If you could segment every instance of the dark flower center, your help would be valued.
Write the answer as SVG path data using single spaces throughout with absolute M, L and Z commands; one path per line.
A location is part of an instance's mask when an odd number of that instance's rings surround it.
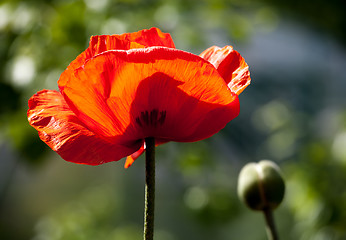
M 136 118 L 136 123 L 141 127 L 146 127 L 151 126 L 155 127 L 163 125 L 164 122 L 166 118 L 166 111 L 159 111 L 156 109 L 154 109 L 150 111 L 151 112 L 147 111 L 142 112 L 139 114 L 141 115 Z

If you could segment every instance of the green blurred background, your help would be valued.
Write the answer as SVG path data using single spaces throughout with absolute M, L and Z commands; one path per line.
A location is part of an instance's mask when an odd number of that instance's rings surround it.
M 27 100 L 37 91 L 45 88 L 56 89 L 59 76 L 72 60 L 87 47 L 90 36 L 100 34 L 121 34 L 155 26 L 172 35 L 177 48 L 198 54 L 211 45 L 231 45 L 243 55 L 250 67 L 252 83 L 240 96 L 241 114 L 212 138 L 196 143 L 169 143 L 157 148 L 156 229 L 156 240 L 183 240 L 192 239 L 209 240 L 246 239 L 257 240 L 266 239 L 262 214 L 248 211 L 239 201 L 236 195 L 237 177 L 241 167 L 248 162 L 269 159 L 280 165 L 288 186 L 284 202 L 275 213 L 281 239 L 346 239 L 346 73 L 346 24 L 344 0 L 315 1 L 301 0 L 282 1 L 268 0 L 180 0 L 176 1 L 104 0 L 26 0 L 2 0 L 0 7 L 0 239 L 65 240 L 134 240 L 142 238 L 144 185 L 144 162 L 142 157 L 130 168 L 125 170 L 121 161 L 94 167 L 67 163 L 38 139 L 37 132 L 26 122 Z

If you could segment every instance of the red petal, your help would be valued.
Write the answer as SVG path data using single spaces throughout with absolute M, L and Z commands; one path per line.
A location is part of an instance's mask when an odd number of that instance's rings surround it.
M 129 168 L 137 158 L 138 158 L 144 153 L 146 148 L 145 149 L 145 144 L 144 141 L 140 149 L 134 153 L 128 156 L 127 158 L 124 166 L 125 168 Z M 160 141 L 160 139 L 157 139 L 155 142 L 155 146 L 158 146 L 162 144 L 167 143 L 167 141 Z
M 145 148 L 144 143 L 139 150 L 132 154 L 127 157 L 126 160 L 124 167 L 127 168 L 129 168 L 137 158 L 143 154 L 145 150 Z
M 213 46 L 204 51 L 199 55 L 214 65 L 217 69 L 228 85 L 230 89 L 238 95 L 249 85 L 251 81 L 247 63 L 245 61 L 238 52 L 234 50 L 231 46 L 227 46 L 223 48 L 218 48 L 220 47 Z
M 135 48 L 143 48 L 155 46 L 160 46 L 172 48 L 175 48 L 173 41 L 170 35 L 171 34 L 163 33 L 157 28 L 152 28 L 148 30 L 142 30 L 138 32 L 131 33 L 127 33 L 120 35 L 105 35 L 93 36 L 91 37 L 89 47 L 86 51 L 87 60 L 88 59 L 108 50 L 127 50 Z
M 140 147 L 140 143 L 134 145 L 130 147 L 120 145 L 105 141 L 86 128 L 69 108 L 62 96 L 59 92 L 51 90 L 43 90 L 34 95 L 29 101 L 28 119 L 30 124 L 37 130 L 42 141 L 59 154 L 64 159 L 68 161 L 83 164 L 96 165 L 112 161 L 116 161 L 134 152 Z
M 170 48 L 153 47 L 145 49 L 135 49 L 127 51 L 108 51 L 98 55 L 88 61 L 83 68 L 77 69 L 69 79 L 59 82 L 60 89 L 70 107 L 87 127 L 107 139 L 124 144 L 131 143 L 147 137 L 154 137 L 163 141 L 197 141 L 208 137 L 219 131 L 232 119 L 239 114 L 239 105 L 237 96 L 230 91 L 222 78 L 214 67 L 210 63 L 195 55 L 182 51 Z M 151 118 L 151 123 L 142 122 Z
M 135 48 L 142 48 L 156 46 L 160 46 L 172 48 L 175 48 L 174 43 L 169 33 L 162 33 L 160 29 L 156 28 L 152 28 L 148 30 L 147 29 L 132 33 L 127 33 L 119 35 L 99 35 L 90 37 L 89 47 L 83 52 L 73 61 L 72 61 L 68 67 L 61 75 L 70 75 L 72 71 L 80 67 L 82 67 L 87 60 L 103 52 L 111 50 L 127 50 Z

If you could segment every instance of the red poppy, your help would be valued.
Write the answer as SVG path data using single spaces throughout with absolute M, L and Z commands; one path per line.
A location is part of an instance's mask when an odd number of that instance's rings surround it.
M 238 95 L 250 82 L 248 67 L 243 58 L 230 47 L 222 48 L 212 47 L 199 56 L 176 49 L 170 35 L 163 33 L 157 28 L 153 29 L 119 35 L 93 36 L 87 49 L 75 59 L 61 75 L 58 84 L 60 91 L 50 90 L 43 90 L 35 94 L 29 101 L 28 119 L 30 124 L 37 130 L 41 139 L 65 160 L 77 163 L 95 165 L 118 160 L 129 156 L 125 165 L 127 168 L 144 150 L 144 138 L 154 137 L 157 145 L 171 141 L 190 142 L 205 139 L 220 131 L 227 123 L 239 114 L 239 106 Z

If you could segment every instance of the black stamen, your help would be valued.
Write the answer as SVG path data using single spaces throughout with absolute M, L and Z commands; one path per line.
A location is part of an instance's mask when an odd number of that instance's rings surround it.
M 161 111 L 160 114 L 160 116 L 158 120 L 158 121 L 161 126 L 164 122 L 166 117 L 166 111 Z
M 150 114 L 150 123 L 151 125 L 156 127 L 157 123 L 158 111 L 159 110 L 155 109 L 151 111 Z
M 139 117 L 136 118 L 136 122 L 141 128 L 142 126 L 142 124 Z
M 148 111 L 144 111 L 146 112 L 141 112 L 141 120 L 147 125 L 149 125 L 149 115 Z
M 160 112 L 156 109 L 154 109 L 150 111 L 151 112 L 145 111 L 140 113 L 140 116 L 136 117 L 135 122 L 141 127 L 150 126 L 157 127 L 158 125 L 162 126 L 165 121 L 166 115 L 166 111 L 160 111 Z

